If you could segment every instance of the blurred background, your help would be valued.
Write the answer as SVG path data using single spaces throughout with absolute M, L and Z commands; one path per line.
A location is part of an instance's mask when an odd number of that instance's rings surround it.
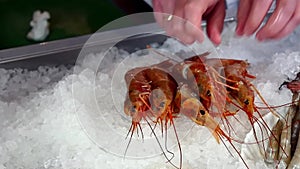
M 49 21 L 50 25 L 50 33 L 44 41 L 49 41 L 61 39 L 94 33 L 104 25 L 123 16 L 134 13 L 152 11 L 152 8 L 142 0 L 74 0 L 70 1 L 52 0 L 0 0 L 0 26 L 1 24 L 0 33 L 0 50 L 9 48 L 22 46 L 32 44 L 39 43 L 26 38 L 27 33 L 31 30 L 30 24 L 34 10 L 49 11 L 51 17 Z

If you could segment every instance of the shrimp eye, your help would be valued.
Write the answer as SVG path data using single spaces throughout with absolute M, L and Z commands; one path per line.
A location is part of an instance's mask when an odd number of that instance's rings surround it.
M 164 107 L 165 103 L 166 102 L 161 102 L 159 106 L 162 107 Z
M 136 110 L 136 106 L 134 106 L 131 108 L 131 112 L 135 112 Z
M 205 111 L 204 110 L 200 110 L 200 113 L 201 115 L 205 115 Z
M 211 94 L 210 90 L 207 90 L 206 94 L 207 96 L 211 96 Z
M 249 105 L 249 100 L 247 98 L 244 102 L 244 104 Z

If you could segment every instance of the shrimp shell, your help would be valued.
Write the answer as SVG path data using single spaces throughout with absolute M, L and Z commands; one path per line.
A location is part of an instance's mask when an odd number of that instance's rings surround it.
M 281 160 L 284 161 L 287 166 L 290 162 L 291 158 L 291 128 L 292 120 L 296 113 L 297 108 L 295 105 L 291 105 L 288 110 L 288 113 L 286 114 L 285 121 L 283 127 L 283 129 L 281 135 L 280 142 L 280 146 L 282 147 L 279 151 L 278 157 L 280 161 Z
M 288 164 L 288 169 L 299 169 L 300 167 L 300 139 L 298 139 L 297 146 L 293 157 L 289 165 Z M 298 136 L 299 138 L 299 135 Z
M 274 164 L 275 160 L 276 162 L 278 158 L 279 148 L 279 143 L 278 141 L 280 138 L 283 127 L 283 121 L 279 119 L 275 125 L 272 129 L 273 135 L 271 135 L 269 139 L 269 143 L 265 153 L 265 162 L 269 164 Z
M 299 104 L 300 100 L 299 99 L 297 106 L 297 110 L 292 122 L 291 139 L 291 156 L 293 156 L 297 145 L 299 132 L 300 128 L 300 111 Z M 293 94 L 296 95 L 298 96 L 298 94 Z

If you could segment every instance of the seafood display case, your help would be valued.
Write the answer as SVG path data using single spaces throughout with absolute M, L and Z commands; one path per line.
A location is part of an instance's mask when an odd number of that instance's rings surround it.
M 170 136 L 171 145 L 169 152 L 170 157 L 164 157 L 157 146 L 142 140 L 134 138 L 128 149 L 128 158 L 123 157 L 128 141 L 126 137 L 131 121 L 120 108 L 115 108 L 111 104 L 125 102 L 120 95 L 126 92 L 124 76 L 100 72 L 97 76 L 93 70 L 87 69 L 76 72 L 73 68 L 79 57 L 92 54 L 87 62 L 93 66 L 93 58 L 99 59 L 99 53 L 103 55 L 103 50 L 113 46 L 130 57 L 126 63 L 140 64 L 146 64 L 148 58 L 139 52 L 152 44 L 158 51 L 165 50 L 175 53 L 185 54 L 185 45 L 180 44 L 175 40 L 164 35 L 162 29 L 155 23 L 147 24 L 95 33 L 95 34 L 15 48 L 0 50 L 0 106 L 2 110 L 0 114 L 0 153 L 0 168 L 36 168 L 40 169 L 61 168 L 132 168 L 138 166 L 148 169 L 157 168 L 175 168 L 167 160 L 172 159 L 177 167 L 180 159 L 177 147 L 173 143 L 174 136 Z M 257 77 L 254 83 L 271 106 L 283 105 L 291 102 L 291 92 L 285 88 L 281 92 L 277 88 L 285 81 L 295 78 L 296 73 L 300 71 L 300 32 L 299 28 L 289 37 L 280 41 L 260 43 L 253 38 L 234 38 L 235 19 L 228 17 L 223 36 L 223 43 L 218 47 L 214 48 L 222 58 L 247 60 L 250 64 L 249 72 Z M 228 142 L 218 144 L 209 131 L 203 127 L 194 125 L 186 119 L 180 120 L 176 124 L 182 146 L 183 168 L 245 168 L 244 163 Z M 274 165 L 268 165 L 256 144 L 257 138 L 253 138 L 253 130 L 259 131 L 262 126 L 273 125 L 276 120 L 270 113 L 264 112 L 265 122 L 245 128 L 246 132 L 241 129 L 232 132 L 241 132 L 243 136 L 243 141 L 251 143 L 245 145 L 236 143 L 236 147 L 249 168 L 285 168 L 284 164 Z M 125 62 L 121 61 L 118 66 L 112 63 L 111 67 L 118 69 L 124 74 L 126 69 L 121 69 Z M 115 90 L 115 99 L 107 96 L 111 94 L 107 89 Z M 285 114 L 288 106 L 281 106 L 280 114 Z M 235 120 L 236 124 L 229 124 L 238 129 L 239 120 Z M 97 117 L 97 111 L 104 113 L 101 117 Z M 257 136 L 263 141 L 267 140 L 265 137 Z M 241 115 L 236 118 L 247 119 Z M 136 157 L 142 154 L 145 158 Z M 93 86 L 96 80 L 98 86 Z M 90 42 L 90 38 L 97 39 Z M 119 112 L 115 116 L 113 112 Z M 146 153 L 156 154 L 152 156 Z M 259 102 L 258 107 L 263 103 Z M 116 62 L 120 61 L 116 57 Z

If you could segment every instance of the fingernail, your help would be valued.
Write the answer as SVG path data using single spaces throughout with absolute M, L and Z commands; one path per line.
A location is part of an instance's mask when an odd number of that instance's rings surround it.
M 261 35 L 256 35 L 256 39 L 261 42 L 265 40 Z
M 246 29 L 246 31 L 244 31 L 244 35 L 247 37 L 251 36 L 252 34 L 250 31 L 249 33 Z
M 237 27 L 235 32 L 236 32 L 237 37 L 238 36 L 242 36 L 243 35 L 242 31 L 240 27 Z
M 264 36 L 263 36 L 259 33 L 257 33 L 255 37 L 257 40 L 261 42 L 265 40 Z

